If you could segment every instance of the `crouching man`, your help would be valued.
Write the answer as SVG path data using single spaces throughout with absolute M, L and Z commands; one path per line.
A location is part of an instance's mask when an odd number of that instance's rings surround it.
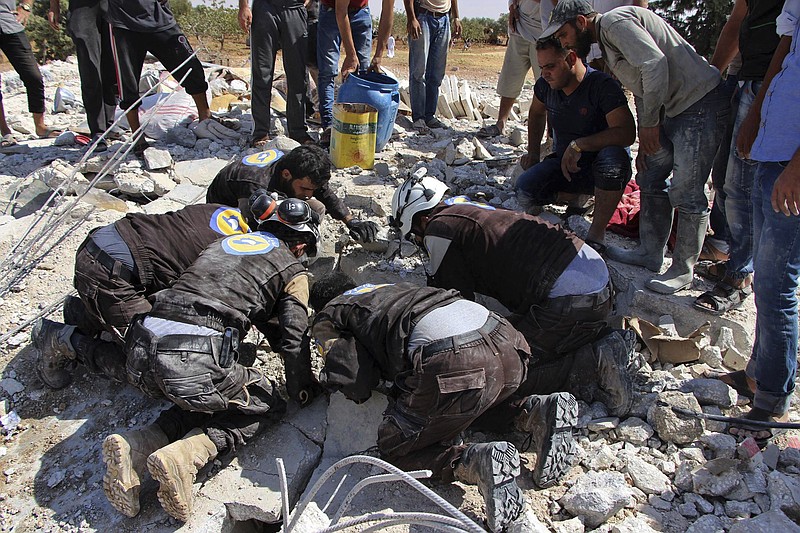
M 197 471 L 220 454 L 231 453 L 255 437 L 285 412 L 285 402 L 276 393 L 276 386 L 257 369 L 238 364 L 238 344 L 253 324 L 266 335 L 274 351 L 281 353 L 285 363 L 288 396 L 304 404 L 314 398 L 307 333 L 308 274 L 298 258 L 316 253 L 319 234 L 306 203 L 295 199 L 282 201 L 257 232 L 223 238 L 211 244 L 171 287 L 152 296 L 152 310 L 135 318 L 126 335 L 125 356 L 118 355 L 129 382 L 153 398 L 166 398 L 176 405 L 162 413 L 153 425 L 124 433 L 108 435 L 103 444 L 103 459 L 107 468 L 102 484 L 109 502 L 127 517 L 138 514 L 141 481 L 147 469 L 160 484 L 158 498 L 166 512 L 184 522 L 190 517 L 193 502 L 192 487 Z M 77 343 L 72 351 L 51 345 L 51 358 L 81 357 Z M 108 343 L 107 350 L 119 349 L 116 344 Z
M 531 349 L 532 357 L 527 380 L 519 390 L 525 394 L 571 390 L 569 380 L 573 376 L 587 376 L 594 379 L 596 387 L 580 386 L 585 401 L 603 400 L 615 417 L 627 414 L 632 400 L 632 379 L 627 368 L 632 346 L 628 333 L 609 332 L 606 326 L 613 304 L 609 274 L 606 264 L 598 253 L 572 233 L 532 216 L 472 202 L 466 197 L 443 198 L 449 187 L 436 179 L 427 177 L 407 179 L 395 192 L 392 203 L 392 223 L 407 239 L 412 235 L 423 244 L 430 257 L 428 285 L 458 291 L 471 301 L 479 293 L 496 299 L 512 313 L 510 321 L 525 337 Z M 607 340 L 614 348 L 591 349 L 577 353 L 583 347 L 610 336 Z M 545 386 L 550 390 L 533 387 Z
M 520 458 L 513 444 L 503 441 L 465 445 L 457 437 L 481 415 L 491 416 L 493 408 L 503 405 L 525 379 L 529 349 L 523 337 L 507 321 L 478 304 L 461 298 L 457 292 L 405 283 L 385 285 L 363 285 L 358 287 L 344 274 L 333 274 L 312 285 L 310 301 L 317 311 L 311 333 L 325 361 L 321 377 L 322 386 L 331 391 L 340 391 L 356 403 L 367 400 L 382 380 L 392 382 L 390 405 L 378 430 L 378 447 L 382 457 L 404 470 L 431 469 L 434 479 L 476 484 L 485 500 L 488 527 L 496 533 L 513 525 L 524 532 L 523 495 L 515 480 L 520 473 Z M 530 434 L 538 449 L 534 480 L 541 487 L 553 486 L 570 467 L 576 446 L 571 432 L 577 417 L 577 402 L 569 393 L 528 397 L 503 410 L 516 410 L 513 422 L 517 429 Z
M 80 298 L 68 296 L 63 309 L 65 325 L 43 319 L 34 324 L 31 338 L 38 351 L 37 370 L 44 383 L 55 390 L 65 387 L 73 380 L 68 368 L 73 361 L 51 355 L 79 344 L 80 361 L 92 371 L 102 373 L 119 381 L 125 381 L 124 367 L 113 359 L 120 352 L 101 349 L 107 344 L 97 339 L 102 331 L 108 331 L 121 345 L 124 333 L 134 316 L 151 311 L 149 296 L 172 285 L 208 245 L 221 237 L 249 232 L 249 228 L 239 210 L 218 204 L 190 205 L 180 210 L 161 214 L 129 214 L 113 224 L 92 230 L 76 252 L 74 286 Z
M 307 201 L 310 207 L 322 217 L 327 211 L 335 219 L 344 222 L 353 238 L 363 242 L 372 242 L 376 239 L 377 226 L 374 222 L 355 219 L 345 204 L 328 186 L 331 175 L 331 162 L 327 153 L 318 146 L 310 145 L 302 145 L 285 154 L 281 151 L 272 149 L 246 156 L 229 164 L 218 172 L 207 191 L 206 201 L 210 203 L 220 203 L 244 209 L 251 195 L 258 189 L 266 189 L 271 192 L 276 192 L 290 198 L 296 198 Z

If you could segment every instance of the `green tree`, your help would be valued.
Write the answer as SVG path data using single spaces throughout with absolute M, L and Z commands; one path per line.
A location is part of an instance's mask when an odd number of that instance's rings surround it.
M 32 7 L 32 13 L 28 20 L 26 27 L 26 33 L 33 46 L 35 58 L 41 63 L 50 60 L 63 60 L 75 52 L 74 44 L 64 31 L 64 21 L 62 16 L 61 29 L 57 31 L 52 29 L 47 20 L 47 14 L 49 10 L 49 1 L 35 1 Z M 61 14 L 66 14 L 68 5 L 66 0 L 61 0 Z
M 218 46 L 217 55 L 223 51 L 226 39 L 243 35 L 238 23 L 238 10 L 233 8 L 225 8 L 222 0 L 210 0 L 201 5 L 194 7 L 184 18 L 181 27 L 187 33 L 194 36 L 200 45 L 208 47 L 207 41 L 216 42 Z
M 710 58 L 713 53 L 719 35 L 732 9 L 733 0 L 707 0 L 703 2 L 697 2 L 693 0 L 654 0 L 649 3 L 650 8 L 665 19 L 672 26 L 704 57 Z

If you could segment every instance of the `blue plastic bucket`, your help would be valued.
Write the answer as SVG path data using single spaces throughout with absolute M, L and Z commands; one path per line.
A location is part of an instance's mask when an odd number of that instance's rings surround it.
M 362 103 L 370 105 L 378 110 L 378 121 L 376 139 L 376 152 L 381 151 L 390 138 L 392 134 L 400 99 L 398 81 L 386 75 L 371 72 L 363 74 L 350 74 L 340 88 L 338 94 L 337 103 Z

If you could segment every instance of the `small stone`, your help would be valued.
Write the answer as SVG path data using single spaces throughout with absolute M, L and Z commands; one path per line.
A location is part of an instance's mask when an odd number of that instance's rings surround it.
M 606 417 L 604 418 L 595 419 L 590 421 L 587 426 L 590 431 L 597 432 L 605 431 L 613 429 L 617 427 L 620 421 L 618 417 Z
M 573 519 L 562 521 L 555 521 L 551 523 L 556 533 L 584 533 L 585 529 L 583 524 L 578 517 L 571 518 Z
M 708 514 L 699 518 L 693 523 L 689 527 L 686 531 L 686 533 L 724 533 L 725 531 L 722 520 L 718 517 L 710 514 Z
M 612 467 L 617 459 L 617 453 L 607 445 L 602 445 L 596 454 L 589 459 L 587 466 L 592 470 L 606 470 Z
M 744 459 L 749 459 L 753 457 L 760 452 L 760 448 L 756 442 L 752 437 L 747 437 L 737 448 L 737 456 Z
M 611 533 L 656 533 L 657 530 L 654 529 L 642 519 L 638 517 L 633 516 L 626 518 L 612 527 Z
M 771 471 L 767 477 L 767 493 L 770 499 L 772 510 L 778 509 L 782 510 L 791 516 L 797 516 L 800 511 L 800 483 L 792 476 L 787 475 L 778 471 Z
M 620 423 L 616 430 L 616 434 L 619 439 L 638 445 L 645 445 L 647 441 L 654 433 L 653 428 L 642 419 L 635 417 L 631 417 Z
M 717 368 L 721 366 L 723 361 L 722 357 L 722 353 L 718 345 L 707 345 L 701 349 L 699 361 L 713 368 Z
M 147 175 L 133 172 L 121 172 L 114 175 L 114 182 L 121 193 L 133 195 L 149 195 L 154 194 L 155 186 L 153 182 Z
M 734 370 L 745 370 L 747 366 L 748 358 L 741 354 L 735 346 L 730 346 L 725 352 L 723 359 L 724 365 Z
M 172 167 L 173 161 L 169 151 L 153 147 L 150 147 L 144 150 L 144 159 L 147 170 L 159 170 Z
M 492 155 L 479 139 L 473 137 L 473 143 L 475 147 L 475 151 L 474 155 L 475 159 L 482 160 L 492 159 Z
M 647 421 L 654 428 L 661 440 L 672 442 L 676 444 L 686 444 L 692 442 L 703 433 L 704 429 L 703 421 L 696 417 L 687 417 L 679 415 L 671 410 L 673 406 L 696 412 L 700 412 L 700 406 L 694 396 L 676 391 L 667 391 L 658 394 L 657 401 L 648 409 Z
M 735 522 L 730 528 L 728 533 L 796 533 L 800 532 L 800 527 L 789 519 L 784 513 L 779 510 L 772 510 L 753 518 Z
M 638 457 L 634 456 L 627 459 L 627 471 L 631 478 L 634 486 L 638 488 L 647 494 L 661 494 L 667 491 L 672 487 L 668 477 L 661 472 L 658 468 L 650 464 Z
M 560 501 L 564 508 L 573 515 L 583 517 L 586 524 L 593 528 L 601 524 L 624 507 L 630 503 L 632 493 L 622 474 L 617 472 L 589 472 L 578 478 L 576 483 L 571 487 Z
M 734 334 L 733 330 L 729 327 L 725 326 L 721 326 L 716 340 L 715 345 L 718 346 L 723 353 L 731 347 L 735 347 L 735 341 Z
M 55 471 L 48 477 L 47 484 L 48 488 L 53 488 L 60 484 L 65 478 L 65 471 Z
M 662 511 L 669 511 L 672 509 L 672 505 L 670 502 L 666 501 L 658 496 L 654 495 L 650 495 L 648 499 L 648 503 L 656 509 Z
M 769 469 L 774 470 L 777 468 L 780 453 L 780 449 L 774 444 L 769 444 L 766 448 L 762 450 L 763 462 Z
M 800 467 L 800 449 L 796 448 L 786 448 L 781 451 L 779 458 L 779 464 L 786 466 Z
M 514 128 L 509 136 L 510 144 L 516 147 L 523 145 L 526 141 L 525 136 L 526 138 L 526 133 L 523 129 L 519 128 Z
M 74 132 L 67 130 L 58 135 L 53 142 L 54 146 L 71 146 L 76 144 L 76 136 Z
M 677 509 L 680 514 L 688 518 L 695 518 L 699 516 L 698 510 L 697 510 L 696 506 L 690 503 L 683 503 L 678 506 Z
M 188 148 L 194 148 L 198 140 L 194 132 L 188 128 L 181 126 L 175 126 L 167 131 L 164 138 L 164 142 L 168 144 L 176 144 Z
M 717 433 L 709 433 L 711 434 L 702 435 L 699 440 L 709 449 L 714 453 L 714 458 L 724 458 L 733 459 L 736 454 L 736 440 L 732 435 Z
M 710 502 L 701 496 L 693 493 L 686 493 L 683 497 L 685 502 L 694 504 L 699 511 L 704 514 L 709 514 L 714 512 L 714 506 Z
M 716 405 L 722 408 L 729 408 L 737 404 L 738 396 L 736 391 L 725 383 L 717 379 L 707 379 L 700 378 L 692 379 L 681 386 L 681 392 L 691 393 L 696 397 L 700 405 Z
M 373 169 L 376 174 L 381 177 L 384 178 L 389 176 L 391 172 L 390 168 L 388 164 L 384 162 L 379 162 L 374 164 Z
M 739 486 L 742 482 L 742 475 L 737 469 L 738 461 L 731 459 L 714 459 L 709 461 L 695 471 L 692 475 L 693 488 L 696 493 L 712 496 L 726 496 Z
M 170 176 L 168 173 L 162 172 L 151 172 L 149 176 L 154 185 L 154 192 L 158 197 L 163 196 L 175 188 L 177 184 Z
M 0 387 L 10 396 L 12 396 L 23 391 L 24 391 L 24 385 L 15 379 L 11 378 L 5 378 L 0 381 Z

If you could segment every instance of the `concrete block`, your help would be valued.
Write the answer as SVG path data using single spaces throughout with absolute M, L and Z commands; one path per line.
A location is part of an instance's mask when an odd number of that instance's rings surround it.
M 438 100 L 437 106 L 438 114 L 445 118 L 452 119 L 456 118 L 451 107 L 451 103 L 449 99 L 446 95 L 440 94 Z
M 168 199 L 184 205 L 190 205 L 205 202 L 206 188 L 188 183 L 182 183 L 178 185 L 164 197 Z
M 146 168 L 149 170 L 158 170 L 168 168 L 172 166 L 173 160 L 169 151 L 153 147 L 148 147 L 144 152 L 144 157 Z
M 143 206 L 143 211 L 147 214 L 161 214 L 178 210 L 186 206 L 185 205 L 167 198 L 165 196 Z
M 499 114 L 499 107 L 492 104 L 486 103 L 482 110 L 483 115 L 484 115 L 497 121 Z
M 225 504 L 228 513 L 233 520 L 240 522 L 254 519 L 262 522 L 273 523 L 280 520 L 281 510 L 281 493 L 278 468 L 275 459 L 279 457 L 283 460 L 287 478 L 289 498 L 290 503 L 295 502 L 322 453 L 319 446 L 290 424 L 280 424 L 272 428 L 239 450 L 230 463 L 203 484 L 199 493 L 209 499 Z M 317 411 L 317 416 L 324 417 L 324 411 Z
M 228 161 L 224 159 L 216 158 L 205 158 L 195 160 L 176 162 L 174 169 L 175 175 L 179 183 L 189 183 L 203 187 L 207 187 L 222 168 L 227 165 Z

